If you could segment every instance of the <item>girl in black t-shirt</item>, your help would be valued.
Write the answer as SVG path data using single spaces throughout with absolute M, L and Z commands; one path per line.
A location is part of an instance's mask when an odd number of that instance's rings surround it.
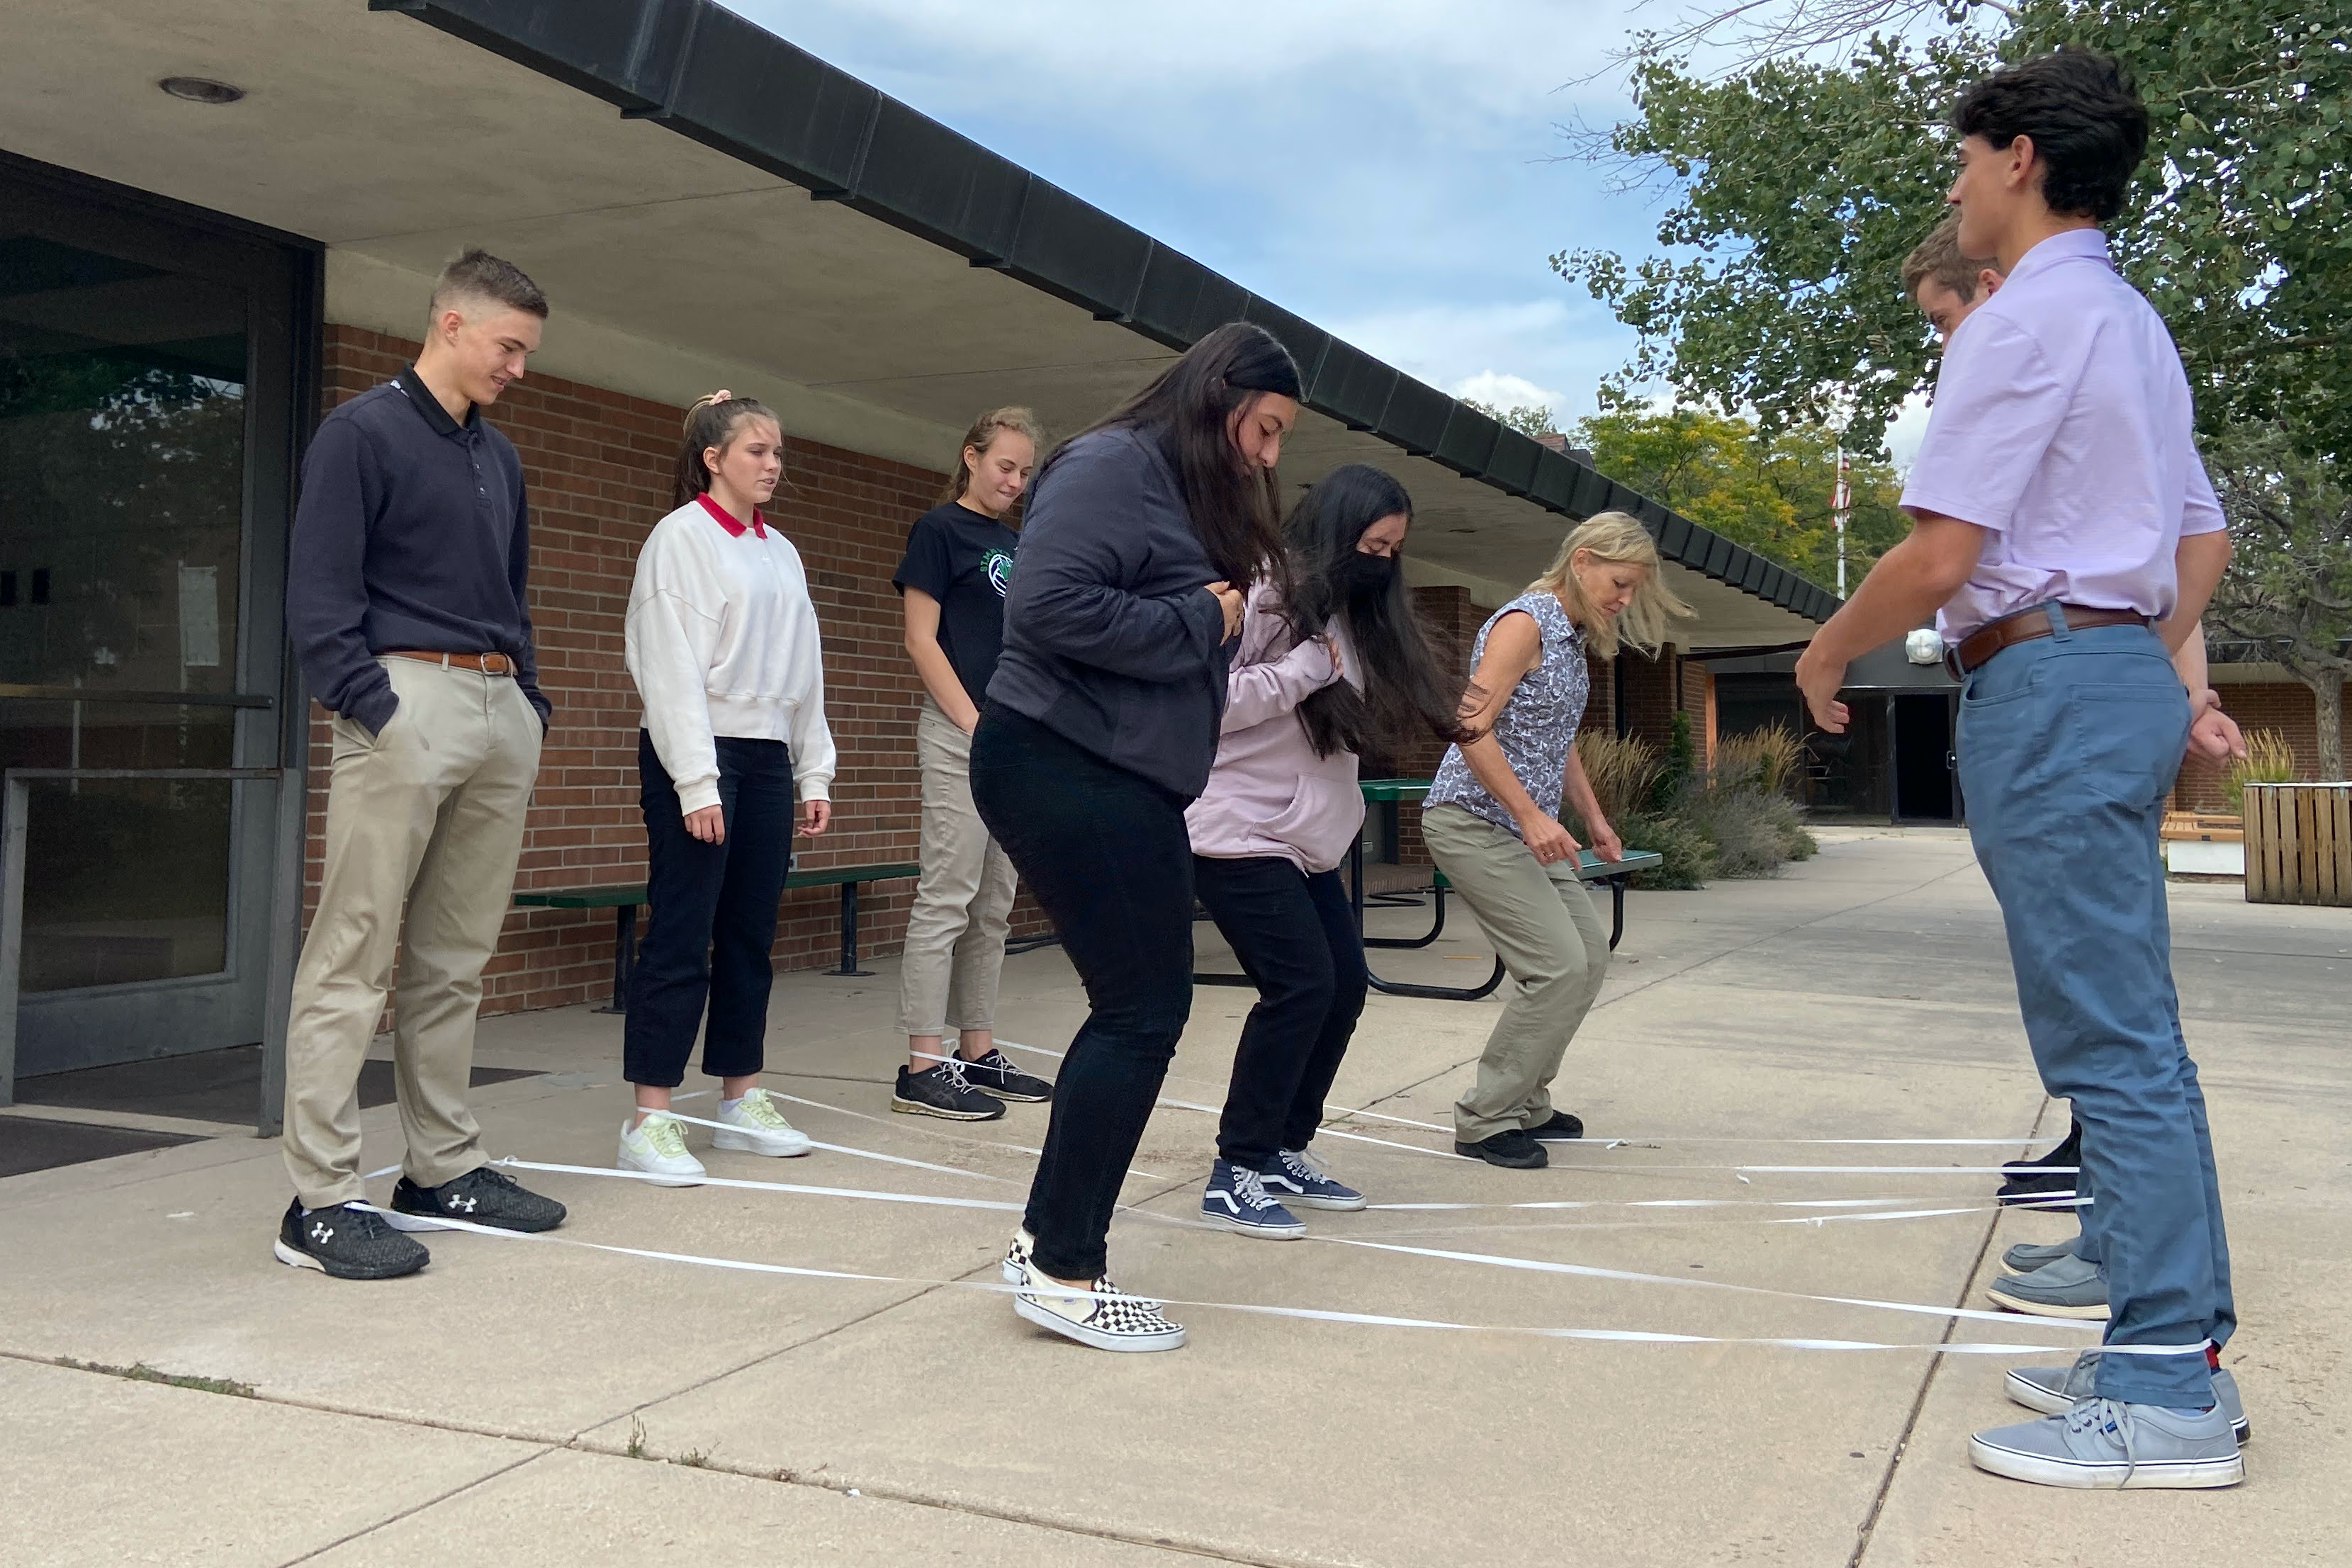
M 1032 413 L 1007 406 L 976 419 L 960 448 L 958 468 L 940 503 L 915 521 L 893 583 L 902 592 L 906 644 L 927 692 L 916 728 L 922 782 L 920 877 L 905 943 L 899 1020 L 909 1040 L 909 1063 L 898 1072 L 893 1110 L 971 1122 L 1002 1117 L 1004 1101 L 1042 1102 L 1051 1098 L 1051 1084 L 1018 1071 L 995 1046 L 992 1020 L 1017 874 L 979 819 L 969 783 L 969 744 L 1001 646 L 1006 587 L 1018 535 L 1002 520 L 1023 496 L 1042 438 Z

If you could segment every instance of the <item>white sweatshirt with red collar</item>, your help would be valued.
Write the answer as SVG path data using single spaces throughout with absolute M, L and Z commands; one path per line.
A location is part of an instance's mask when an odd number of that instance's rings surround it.
M 818 625 L 799 553 L 761 512 L 746 527 L 705 496 L 672 512 L 655 526 L 640 552 L 625 620 L 625 662 L 642 697 L 645 727 L 687 813 L 719 803 L 716 737 L 782 740 L 789 747 L 796 791 L 801 800 L 828 800 L 837 758 L 824 710 L 824 681 Z

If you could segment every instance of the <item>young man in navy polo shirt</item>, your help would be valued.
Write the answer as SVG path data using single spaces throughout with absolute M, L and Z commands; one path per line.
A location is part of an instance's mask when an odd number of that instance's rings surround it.
M 274 1250 L 279 1260 L 347 1279 L 390 1279 L 425 1267 L 427 1250 L 405 1234 L 444 1216 L 525 1232 L 553 1228 L 566 1211 L 488 1166 L 467 1102 L 483 970 L 504 921 L 550 706 L 539 691 L 526 591 L 529 517 L 520 465 L 511 444 L 481 418 L 537 349 L 549 306 L 538 287 L 514 266 L 477 249 L 457 258 L 437 279 L 416 363 L 332 412 L 312 438 L 290 542 L 287 622 L 312 694 L 334 716 L 323 881 L 292 988 L 283 1151 L 295 1190 Z M 356 1084 L 390 982 L 394 1009 L 394 1073 L 406 1153 L 389 1221 L 362 1205 Z
M 2197 715 L 2171 657 L 2191 634 L 2231 553 L 2220 512 L 2192 444 L 2189 390 L 2173 343 L 2152 308 L 2115 273 L 2098 225 L 2117 216 L 2148 138 L 2147 114 L 2110 59 L 2065 50 L 2005 69 L 1972 87 L 1958 105 L 1959 250 L 1994 259 L 2007 281 L 1950 334 L 1927 434 L 1902 497 L 1915 526 L 1811 643 L 1796 676 L 1815 719 L 1834 732 L 1847 720 L 1837 693 L 1850 658 L 1914 626 L 1931 609 L 1966 674 L 1958 750 L 1973 845 L 2003 914 L 2028 1036 L 2046 1088 L 2072 1101 L 2097 1204 L 2086 1213 L 2107 1268 L 2112 1312 L 2103 1349 L 2073 1369 L 2028 1369 L 2011 1376 L 2041 1396 L 2055 1387 L 2065 1407 L 2043 1419 L 1977 1434 L 1969 1457 L 1993 1473 L 2063 1487 L 2219 1487 L 2243 1479 L 2230 1416 L 2218 1407 L 2209 1354 L 2234 1325 L 2226 1246 L 2203 1099 L 2179 1028 L 2158 826 Z

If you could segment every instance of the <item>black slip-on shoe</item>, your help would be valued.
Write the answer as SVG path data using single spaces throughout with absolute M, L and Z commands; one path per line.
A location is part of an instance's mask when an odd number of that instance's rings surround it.
M 415 1272 L 427 1265 L 431 1257 L 426 1248 L 392 1228 L 381 1215 L 353 1203 L 305 1211 L 297 1197 L 287 1209 L 273 1252 L 278 1260 L 290 1266 L 319 1270 L 333 1278 L 350 1280 L 387 1280 Z
M 562 1204 L 530 1191 L 503 1173 L 485 1165 L 436 1187 L 422 1187 L 404 1176 L 397 1184 L 393 1197 L 391 1223 L 398 1228 L 430 1229 L 435 1219 L 454 1219 L 511 1231 L 531 1233 L 550 1230 L 562 1224 L 568 1212 Z M 424 1223 L 404 1225 L 404 1216 Z
M 1584 1128 L 1580 1117 L 1556 1110 L 1546 1122 L 1525 1130 L 1529 1136 L 1543 1143 L 1577 1141 L 1583 1137 Z
M 1548 1155 L 1542 1144 L 1522 1129 L 1507 1129 L 1475 1143 L 1455 1142 L 1454 1151 L 1457 1155 L 1509 1168 L 1539 1168 L 1548 1165 Z

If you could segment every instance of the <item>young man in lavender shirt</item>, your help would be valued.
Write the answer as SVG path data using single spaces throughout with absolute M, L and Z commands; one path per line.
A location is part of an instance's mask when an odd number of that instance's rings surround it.
M 2212 729 L 2217 714 L 2194 710 L 2170 656 L 2192 633 L 2230 556 L 2222 519 L 2192 444 L 2189 388 L 2164 324 L 2112 268 L 2099 225 L 2116 217 L 2147 140 L 2148 116 L 2112 60 L 2066 50 L 2006 68 L 1971 88 L 1954 111 L 1960 168 L 1948 199 L 1961 210 L 1960 249 L 1996 259 L 2008 281 L 1950 337 L 1930 425 L 1902 498 L 1915 526 L 1810 645 L 1796 676 L 1816 721 L 1842 731 L 1847 712 L 1837 697 L 1847 663 L 1934 611 L 1966 674 L 1958 751 L 1976 853 L 2001 906 L 2029 1040 L 2047 1089 L 2074 1102 L 2089 1176 L 2103 1199 L 2090 1213 L 2109 1271 L 2112 1316 L 2096 1362 L 2054 1380 L 2081 1397 L 2058 1415 L 1977 1434 L 1969 1456 L 1981 1469 L 2028 1481 L 2080 1488 L 2229 1486 L 2244 1477 L 2230 1416 L 2217 1406 L 2209 1354 L 2233 1324 L 2226 1246 L 2203 1099 L 2179 1028 L 2157 827 L 2194 726 Z

